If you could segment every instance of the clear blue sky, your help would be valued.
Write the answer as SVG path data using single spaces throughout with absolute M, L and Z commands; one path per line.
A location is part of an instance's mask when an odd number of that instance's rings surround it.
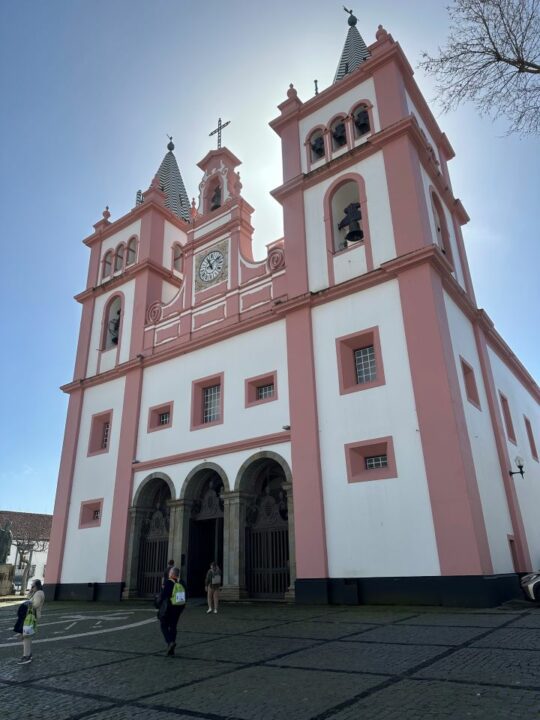
M 321 89 L 331 84 L 348 28 L 341 2 L 274 0 L 265 4 L 238 0 L 46 0 L 3 1 L 0 31 L 0 193 L 2 256 L 3 351 L 1 355 L 0 509 L 52 512 L 68 398 L 57 387 L 71 380 L 81 308 L 71 297 L 84 289 L 89 253 L 80 241 L 91 232 L 105 205 L 110 205 L 113 221 L 133 207 L 136 190 L 147 188 L 165 152 L 166 133 L 173 134 L 178 159 L 189 196 L 195 195 L 201 174 L 196 164 L 214 144 L 208 137 L 219 116 L 232 122 L 223 140 L 240 159 L 244 195 L 255 208 L 255 253 L 260 258 L 265 244 L 281 235 L 281 212 L 268 192 L 281 182 L 279 139 L 268 126 L 291 81 L 304 101 L 312 96 L 315 77 Z M 506 137 L 504 123 L 479 119 L 471 106 L 438 118 L 457 153 L 450 167 L 455 192 L 472 218 L 464 231 L 478 303 L 487 310 L 502 335 L 535 378 L 540 370 L 538 333 L 539 283 L 539 138 Z M 414 68 L 423 50 L 433 51 L 445 39 L 448 23 L 444 0 L 377 1 L 353 6 L 365 41 L 371 43 L 380 22 L 401 44 Z M 428 100 L 433 96 L 432 81 L 417 70 L 416 78 Z

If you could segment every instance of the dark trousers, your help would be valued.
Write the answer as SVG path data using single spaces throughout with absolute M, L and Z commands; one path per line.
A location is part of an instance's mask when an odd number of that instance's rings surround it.
M 177 626 L 180 616 L 184 610 L 185 606 L 171 606 L 167 611 L 164 617 L 160 618 L 160 627 L 165 641 L 168 645 L 176 642 L 177 632 Z

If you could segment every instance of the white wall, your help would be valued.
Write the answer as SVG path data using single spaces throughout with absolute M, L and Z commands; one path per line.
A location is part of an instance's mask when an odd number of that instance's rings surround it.
M 38 579 L 43 583 L 47 561 L 48 549 L 48 541 L 43 546 L 44 550 L 33 551 L 31 561 L 31 566 L 35 566 L 35 570 L 34 573 L 29 575 L 26 589 L 29 589 L 33 580 Z M 23 572 L 24 568 L 18 570 L 19 558 L 17 551 L 17 547 L 14 543 L 10 549 L 6 562 L 15 565 L 15 572 L 18 576 Z
M 137 452 L 137 460 L 144 461 L 277 432 L 289 423 L 288 388 L 286 353 L 285 322 L 281 320 L 202 349 L 147 368 L 144 372 Z M 224 420 L 222 424 L 190 431 L 192 381 L 224 372 Z M 245 408 L 244 380 L 277 370 L 278 399 L 261 405 Z M 174 401 L 172 427 L 147 433 L 149 407 Z
M 132 280 L 96 298 L 92 327 L 87 369 L 87 378 L 98 373 L 98 360 L 100 348 L 103 315 L 105 307 L 110 297 L 120 291 L 124 294 L 122 329 L 120 339 L 120 348 L 118 363 L 125 362 L 129 359 L 129 355 L 134 305 L 135 280 Z M 116 365 L 117 347 L 102 354 L 99 371 L 103 372 L 112 368 Z
M 181 230 L 167 221 L 165 221 L 164 230 L 163 257 L 163 266 L 167 269 L 172 270 L 172 248 L 175 243 L 180 243 L 183 247 L 187 241 L 187 235 Z
M 362 176 L 365 182 L 367 201 L 367 209 L 374 267 L 378 267 L 382 263 L 395 257 L 396 253 L 384 161 L 382 152 L 378 152 L 347 168 L 347 173 L 353 172 Z M 316 292 L 328 286 L 327 251 L 324 218 L 324 196 L 328 188 L 340 176 L 333 176 L 304 192 L 304 203 L 308 261 L 309 291 Z M 352 271 L 348 270 L 345 274 L 338 262 L 336 279 L 347 278 Z M 365 264 L 359 263 L 355 275 L 359 275 L 365 272 Z
M 381 129 L 377 107 L 375 89 L 372 77 L 336 98 L 302 119 L 299 124 L 299 134 L 301 153 L 302 170 L 304 173 L 308 172 L 305 148 L 304 144 L 308 135 L 316 126 L 321 125 L 327 126 L 330 121 L 339 113 L 349 114 L 354 105 L 363 100 L 369 100 L 373 106 L 372 111 L 374 128 L 372 128 L 373 132 L 377 132 Z
M 81 420 L 70 503 L 61 579 L 61 583 L 96 582 L 105 582 L 112 508 L 121 424 L 125 378 L 121 377 L 108 383 L 86 389 L 84 396 Z M 113 409 L 110 433 L 109 452 L 87 457 L 92 415 Z M 79 529 L 79 521 L 81 502 L 104 498 L 102 509 L 102 518 L 100 527 Z
M 413 102 L 408 93 L 406 91 L 406 99 L 408 108 L 410 113 L 414 115 L 420 127 L 424 132 L 428 141 L 431 145 L 435 153 L 436 158 L 440 163 L 440 157 L 437 145 L 434 141 L 433 137 L 429 131 L 416 106 Z
M 449 296 L 445 292 L 445 300 L 454 357 L 461 392 L 461 396 L 473 458 L 493 567 L 494 573 L 508 573 L 514 571 L 507 535 L 512 533 L 511 521 L 498 457 L 493 428 L 490 417 L 486 394 L 472 326 L 470 322 Z M 480 402 L 480 410 L 468 400 L 466 392 L 460 356 L 473 368 Z
M 313 325 L 322 468 L 329 570 L 331 577 L 362 577 L 439 575 L 440 570 L 406 346 L 397 280 L 315 308 L 313 312 Z M 373 327 L 379 327 L 386 385 L 340 396 L 335 338 Z M 344 447 L 348 443 L 384 437 L 393 436 L 398 478 L 348 484 Z
M 526 533 L 533 569 L 540 569 L 540 524 L 538 520 L 538 509 L 540 505 L 540 464 L 532 456 L 524 421 L 524 415 L 530 420 L 534 434 L 537 452 L 540 452 L 540 409 L 538 403 L 512 372 L 493 350 L 488 348 L 489 356 L 492 368 L 501 418 L 503 417 L 499 395 L 499 391 L 508 399 L 517 445 L 506 439 L 507 447 L 511 465 L 507 470 L 517 470 L 514 460 L 517 455 L 523 458 L 525 475 L 522 479 L 519 475 L 512 476 L 516 491 Z M 503 418 L 503 426 L 506 436 L 506 430 Z

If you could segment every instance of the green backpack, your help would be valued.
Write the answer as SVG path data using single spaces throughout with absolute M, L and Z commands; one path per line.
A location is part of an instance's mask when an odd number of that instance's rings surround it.
M 171 605 L 176 606 L 186 605 L 186 595 L 184 586 L 179 582 L 175 582 L 174 585 L 171 596 Z

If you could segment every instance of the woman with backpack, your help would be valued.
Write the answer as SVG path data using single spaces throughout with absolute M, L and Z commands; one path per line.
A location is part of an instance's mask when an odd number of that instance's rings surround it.
M 45 596 L 42 588 L 42 584 L 40 580 L 34 580 L 29 593 L 25 602 L 19 607 L 17 624 L 15 624 L 14 631 L 18 633 L 22 633 L 23 641 L 23 655 L 18 662 L 18 664 L 27 664 L 32 662 L 32 640 L 36 630 L 37 625 L 37 621 L 41 616 L 41 611 L 45 600 Z
M 169 572 L 169 576 L 162 588 L 159 598 L 158 605 L 158 616 L 162 633 L 167 644 L 166 656 L 174 656 L 175 652 L 178 620 L 185 608 L 186 599 L 185 588 L 179 581 L 180 571 L 179 567 L 172 567 Z
M 208 607 L 207 613 L 213 613 L 217 614 L 219 602 L 219 591 L 222 583 L 221 570 L 216 562 L 214 560 L 211 564 L 206 576 L 205 583 L 205 589 L 207 593 Z

